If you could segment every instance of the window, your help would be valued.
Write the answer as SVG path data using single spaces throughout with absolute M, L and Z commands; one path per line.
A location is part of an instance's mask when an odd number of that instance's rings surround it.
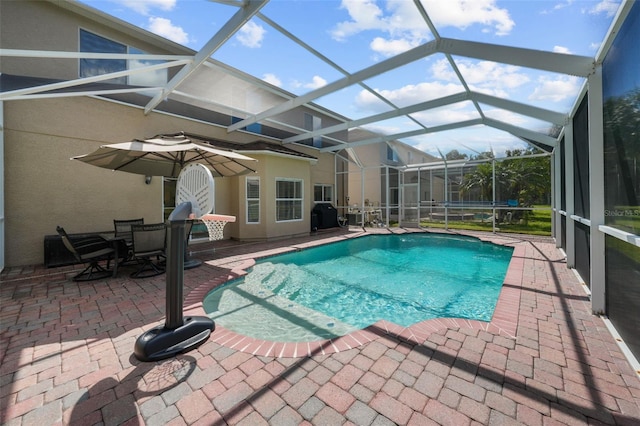
M 260 182 L 259 178 L 255 177 L 246 177 L 246 218 L 247 223 L 260 223 Z
M 164 61 L 144 60 L 104 59 L 90 59 L 84 58 L 80 60 L 79 77 L 91 77 L 121 71 L 137 69 L 163 62 Z M 81 29 L 80 32 L 80 52 L 131 54 L 142 54 L 146 53 L 139 49 L 116 42 Z M 128 77 L 122 77 L 109 80 L 109 82 L 119 84 L 127 84 L 142 86 L 158 86 L 165 85 L 168 80 L 167 75 L 167 69 L 162 69 L 158 70 L 142 72 Z
M 117 53 L 122 54 L 127 53 L 127 46 L 113 41 L 81 29 L 80 32 L 80 52 Z M 80 77 L 89 77 L 111 73 L 126 70 L 127 64 L 125 59 L 98 59 L 82 58 L 80 61 Z M 110 82 L 121 84 L 126 84 L 126 78 L 123 77 L 111 80 Z
M 333 185 L 315 184 L 314 187 L 314 202 L 333 202 Z
M 276 222 L 287 221 L 297 221 L 302 220 L 302 211 L 303 199 L 302 180 L 286 179 L 276 179 Z
M 387 146 L 387 160 L 395 162 L 399 162 L 399 158 L 395 150 L 394 150 L 389 146 Z
M 163 86 L 168 82 L 167 72 L 167 68 L 159 69 L 158 70 L 141 72 L 142 73 L 134 74 L 129 76 L 129 85 L 148 86 Z M 131 70 L 145 67 L 165 62 L 158 60 L 144 60 L 132 59 L 128 61 L 128 68 Z M 133 47 L 129 47 L 129 54 L 143 54 L 147 53 Z
M 258 134 L 262 134 L 262 128 L 260 123 L 253 123 L 243 128 L 243 130 L 254 133 Z M 242 118 L 233 116 L 231 118 L 231 124 L 234 124 L 238 122 L 243 120 Z

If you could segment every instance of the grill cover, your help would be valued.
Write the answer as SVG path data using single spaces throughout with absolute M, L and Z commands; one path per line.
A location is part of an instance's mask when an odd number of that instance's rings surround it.
M 337 211 L 331 203 L 317 203 L 314 207 L 311 213 L 312 215 L 312 227 L 316 221 L 317 225 L 317 229 L 323 229 L 330 228 L 339 226 L 338 221 L 338 215 Z M 317 221 L 313 219 L 314 214 L 317 218 Z

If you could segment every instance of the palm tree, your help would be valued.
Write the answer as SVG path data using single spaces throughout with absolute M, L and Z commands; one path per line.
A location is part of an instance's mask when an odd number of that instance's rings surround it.
M 493 168 L 491 163 L 482 163 L 477 166 L 474 171 L 464 176 L 461 186 L 461 191 L 470 191 L 475 188 L 480 188 L 480 192 L 482 200 L 493 200 Z

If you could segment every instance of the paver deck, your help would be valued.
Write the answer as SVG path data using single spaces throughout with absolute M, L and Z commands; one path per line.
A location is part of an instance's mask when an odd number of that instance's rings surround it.
M 7 425 L 175 425 L 402 424 L 426 425 L 515 424 L 640 424 L 640 380 L 600 317 L 591 314 L 587 293 L 549 238 L 467 233 L 516 247 L 492 323 L 447 319 L 427 321 L 405 328 L 383 321 L 343 338 L 309 344 L 277 344 L 246 338 L 218 326 L 207 342 L 194 350 L 160 362 L 142 363 L 133 356 L 134 340 L 147 329 L 165 323 L 165 276 L 132 280 L 124 267 L 117 277 L 86 283 L 72 282 L 74 267 L 45 269 L 41 266 L 7 269 L 0 276 L 0 424 Z M 202 313 L 201 299 L 210 289 L 244 273 L 255 257 L 359 235 L 352 227 L 280 242 L 243 244 L 231 241 L 214 242 L 215 252 L 196 245 L 204 265 L 184 272 L 185 315 Z

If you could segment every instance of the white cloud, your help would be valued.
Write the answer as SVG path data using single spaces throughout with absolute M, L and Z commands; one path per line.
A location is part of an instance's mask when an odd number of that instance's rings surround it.
M 388 40 L 381 37 L 377 37 L 371 42 L 370 46 L 372 50 L 386 57 L 388 57 L 396 55 L 417 46 L 419 44 L 414 41 L 403 39 Z
M 553 48 L 553 52 L 565 54 L 571 54 L 571 52 L 569 48 L 561 46 L 554 46 Z
M 338 23 L 331 33 L 334 39 L 341 41 L 350 36 L 366 30 L 380 29 L 386 25 L 381 17 L 383 14 L 382 10 L 378 7 L 375 0 L 343 0 L 340 7 L 347 10 L 352 20 Z
M 117 2 L 143 15 L 149 15 L 151 9 L 159 9 L 165 11 L 169 11 L 173 10 L 176 4 L 176 0 L 137 0 L 133 1 L 129 0 L 117 0 Z
M 509 92 L 531 81 L 528 76 L 522 72 L 520 67 L 500 64 L 495 62 L 485 61 L 457 60 L 456 63 L 460 72 L 469 86 L 474 90 L 484 93 L 491 94 L 498 96 L 507 97 Z M 459 80 L 446 58 L 436 62 L 431 69 L 434 77 L 441 80 L 454 82 Z
M 295 80 L 291 83 L 294 88 L 303 88 L 313 90 L 317 89 L 326 85 L 327 81 L 321 77 L 317 75 L 313 77 L 311 82 L 302 82 Z
M 266 31 L 262 26 L 257 24 L 252 21 L 248 21 L 237 33 L 237 38 L 240 42 L 243 45 L 250 48 L 257 48 L 261 47 Z
M 149 17 L 148 29 L 152 32 L 175 42 L 184 45 L 188 43 L 189 39 L 188 33 L 186 33 L 180 26 L 174 26 L 169 19 L 157 17 Z
M 263 81 L 264 81 L 273 85 L 277 87 L 282 87 L 282 82 L 275 74 L 269 73 L 263 75 Z
M 326 85 L 327 81 L 323 78 L 319 76 L 315 76 L 312 78 L 312 82 L 305 84 L 304 87 L 311 89 L 317 89 Z
M 416 119 L 423 124 L 429 127 L 436 126 L 444 124 L 460 122 L 480 118 L 478 113 L 473 106 L 471 102 L 461 102 L 446 107 L 433 109 L 411 114 Z
M 612 0 L 603 0 L 597 4 L 592 8 L 589 11 L 590 14 L 599 14 L 604 13 L 608 17 L 614 16 L 617 11 L 619 6 L 619 2 Z
M 527 118 L 524 116 L 507 110 L 501 109 L 497 109 L 484 107 L 483 110 L 486 116 L 503 122 L 518 126 L 521 126 L 527 123 Z
M 436 99 L 451 94 L 458 93 L 463 89 L 460 85 L 451 83 L 449 84 L 444 84 L 437 82 L 425 82 L 414 85 L 407 85 L 395 90 L 375 90 L 380 94 L 395 104 L 401 107 L 414 104 L 432 99 Z M 388 105 L 379 100 L 376 96 L 363 89 L 357 96 L 355 100 L 356 106 L 364 110 L 379 112 L 388 110 Z
M 529 100 L 560 102 L 566 99 L 576 97 L 580 89 L 580 79 L 572 76 L 562 76 L 554 79 L 549 77 L 541 77 L 538 81 L 538 86 L 529 97 Z
M 444 155 L 454 149 L 465 153 L 474 155 L 478 153 L 493 150 L 498 158 L 505 156 L 505 151 L 526 147 L 526 143 L 508 133 L 485 126 L 479 125 L 453 131 L 441 132 L 412 138 L 408 142 L 418 149 L 440 158 L 439 149 Z
M 549 10 L 550 9 L 545 9 L 540 12 L 543 15 L 550 14 L 556 11 L 561 10 L 567 7 L 569 7 L 573 4 L 574 0 L 568 0 L 564 2 L 557 3 Z
M 498 7 L 495 0 L 475 0 L 471 1 L 463 0 L 422 0 L 425 9 L 437 27 L 450 26 L 462 29 L 478 24 L 484 26 L 486 30 L 493 30 L 496 35 L 504 35 L 509 34 L 515 25 L 514 21 L 510 18 L 508 10 Z
M 340 6 L 348 12 L 350 19 L 337 24 L 331 32 L 332 37 L 339 41 L 343 41 L 349 37 L 361 32 L 374 30 L 386 33 L 386 37 L 377 36 L 369 45 L 375 52 L 385 56 L 389 56 L 423 43 L 433 37 L 424 20 L 416 10 L 413 2 L 402 0 L 387 0 L 384 4 L 384 11 L 375 0 L 343 0 Z M 434 23 L 439 28 L 450 26 L 463 29 L 473 25 L 482 25 L 487 32 L 493 32 L 498 35 L 507 35 L 515 25 L 511 19 L 507 10 L 499 8 L 495 5 L 495 0 L 476 0 L 472 1 L 462 0 L 422 0 L 425 9 Z

